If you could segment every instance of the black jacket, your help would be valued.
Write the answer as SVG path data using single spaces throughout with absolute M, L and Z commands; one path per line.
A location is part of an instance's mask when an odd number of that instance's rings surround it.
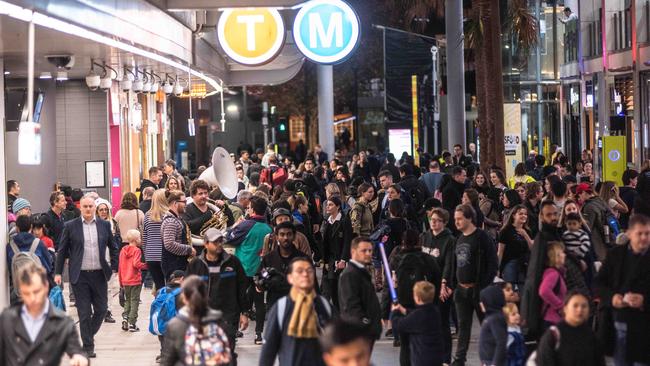
M 486 316 L 481 326 L 479 338 L 479 355 L 481 362 L 487 362 L 488 365 L 505 366 L 507 353 L 507 323 L 502 309 L 506 304 L 504 294 L 499 286 L 490 286 L 481 291 L 480 295 L 480 299 L 486 310 Z
M 323 255 L 323 259 L 326 264 L 333 266 L 335 262 L 341 260 L 348 261 L 350 257 L 350 244 L 353 237 L 352 227 L 349 217 L 341 213 L 341 219 L 330 224 L 328 220 L 324 221 L 321 227 Z
M 154 184 L 153 182 L 147 179 L 143 179 L 143 180 L 140 187 L 140 191 L 139 202 L 142 202 L 144 194 L 143 196 L 142 192 L 143 192 L 145 188 L 150 187 L 154 188 L 154 190 L 155 190 L 159 189 L 159 185 Z M 164 187 L 164 185 L 160 185 L 160 187 Z
M 594 334 L 587 323 L 577 327 L 573 327 L 562 321 L 556 326 L 559 331 L 559 341 L 550 329 L 546 331 L 539 341 L 537 349 L 537 365 L 544 366 L 570 366 L 579 365 L 602 366 L 606 366 L 604 355 Z
M 496 250 L 496 246 L 494 242 L 484 230 L 476 228 L 480 235 L 479 240 L 480 245 L 478 252 L 479 260 L 474 262 L 478 267 L 478 271 L 476 271 L 478 277 L 477 282 L 480 289 L 481 289 L 491 284 L 497 272 L 498 266 L 498 259 Z M 451 253 L 452 257 L 450 269 L 451 278 L 445 278 L 448 282 L 447 286 L 455 288 L 457 284 L 457 266 L 456 253 Z M 456 246 L 454 244 L 454 249 L 451 251 L 454 251 Z
M 339 305 L 341 316 L 345 318 L 360 321 L 368 327 L 371 334 L 375 339 L 380 339 L 382 327 L 381 322 L 381 311 L 380 304 L 373 285 L 370 274 L 366 269 L 360 268 L 354 263 L 348 263 L 345 269 L 340 276 L 338 289 Z
M 398 312 L 392 312 L 392 324 L 394 332 L 407 335 L 409 341 L 411 365 L 418 366 L 434 366 L 441 365 L 444 357 L 444 348 L 440 312 L 436 304 L 431 303 L 429 304 L 419 305 L 405 316 Z
M 248 279 L 238 258 L 223 251 L 218 267 L 213 267 L 212 271 L 210 271 L 205 255 L 205 250 L 199 257 L 195 257 L 188 265 L 185 275 L 198 275 L 208 282 L 209 304 L 213 309 L 221 311 L 225 319 L 232 319 L 239 316 L 243 312 L 249 310 L 250 306 L 249 300 L 246 291 L 249 285 Z
M 600 306 L 613 313 L 613 319 L 627 319 L 627 350 L 628 362 L 650 363 L 650 337 L 647 336 L 647 332 L 650 327 L 650 308 L 648 304 L 650 300 L 650 251 L 646 252 L 638 261 L 636 265 L 632 265 L 626 262 L 629 249 L 629 245 L 619 245 L 610 250 L 596 278 L 595 285 L 595 290 L 601 301 Z M 611 302 L 613 295 L 618 294 L 624 295 L 627 291 L 644 295 L 644 310 L 638 310 L 629 308 L 619 309 L 613 309 Z M 601 340 L 608 343 L 603 345 L 608 349 L 612 349 L 610 342 L 616 338 L 615 334 L 599 333 Z M 610 323 L 610 326 L 600 328 L 610 333 L 615 331 Z M 630 275 L 626 276 L 626 271 L 631 271 Z
M 69 269 L 70 281 L 73 285 L 77 283 L 81 270 L 82 261 L 84 253 L 84 236 L 82 219 L 84 218 L 80 217 L 73 220 L 66 222 L 56 260 L 55 274 L 62 274 L 65 260 L 69 258 Z M 118 248 L 114 246 L 113 238 L 110 223 L 106 221 L 97 218 L 96 223 L 99 251 L 99 260 L 106 280 L 108 281 L 112 275 L 112 271 L 117 271 L 118 267 Z M 110 266 L 107 262 L 104 254 L 108 248 L 110 255 Z
M 452 218 L 456 208 L 462 201 L 462 196 L 464 192 L 465 188 L 465 184 L 458 182 L 452 178 L 444 187 L 442 190 L 442 207 L 449 212 Z M 449 220 L 448 225 L 452 230 L 455 230 L 454 224 L 454 220 Z
M 140 202 L 139 207 L 140 210 L 145 214 L 150 210 L 152 205 L 152 201 L 151 199 L 147 199 Z
M 78 332 L 73 320 L 50 303 L 47 317 L 35 341 L 32 342 L 23 323 L 21 316 L 22 304 L 5 309 L 0 316 L 0 339 L 0 363 L 4 366 L 27 366 L 36 365 L 55 366 L 60 364 L 64 352 L 70 356 L 77 354 L 83 355 L 84 353 L 80 344 Z
M 65 222 L 63 216 L 63 214 L 59 215 L 53 212 L 51 208 L 42 216 L 47 227 L 47 231 L 48 235 L 53 241 L 56 252 L 60 245 L 61 238 L 64 228 Z
M 307 257 L 307 255 L 297 249 L 294 245 L 290 245 L 291 252 L 289 257 L 283 259 L 280 253 L 279 244 L 275 249 L 263 257 L 258 272 L 258 278 L 263 268 L 273 268 L 283 276 L 278 276 L 278 280 L 270 281 L 267 290 L 267 307 L 269 307 L 276 302 L 279 298 L 287 295 L 290 291 L 291 287 L 286 278 L 288 263 L 295 258 L 302 257 Z

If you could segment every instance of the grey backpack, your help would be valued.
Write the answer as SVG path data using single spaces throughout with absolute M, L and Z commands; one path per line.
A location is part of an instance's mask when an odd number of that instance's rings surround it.
M 35 253 L 38 246 L 40 242 L 40 239 L 36 238 L 33 241 L 28 251 L 21 251 L 16 244 L 12 238 L 9 244 L 14 254 L 11 263 L 11 275 L 15 282 L 16 275 L 19 269 L 29 263 L 36 263 L 38 266 L 43 267 L 43 264 L 41 260 Z

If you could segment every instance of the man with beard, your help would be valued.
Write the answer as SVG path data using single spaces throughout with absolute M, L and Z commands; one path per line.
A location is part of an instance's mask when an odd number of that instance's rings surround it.
M 200 255 L 189 262 L 186 276 L 195 274 L 207 281 L 210 307 L 223 313 L 224 327 L 233 355 L 232 366 L 236 366 L 236 353 L 234 353 L 236 334 L 238 330 L 243 331 L 247 329 L 249 320 L 246 314 L 250 307 L 250 302 L 246 293 L 249 283 L 241 263 L 238 258 L 225 252 L 223 246 L 225 239 L 225 233 L 215 228 L 211 228 L 205 231 L 204 237 L 205 251 Z
M 188 257 L 196 255 L 196 251 L 191 245 L 189 241 L 189 229 L 186 223 L 181 218 L 185 211 L 186 203 L 185 195 L 179 191 L 171 191 L 167 198 L 169 209 L 168 213 L 163 217 L 161 225 L 161 232 L 163 244 L 161 267 L 166 280 L 176 270 L 181 270 L 185 271 L 188 263 Z
M 216 212 L 208 206 L 209 191 L 210 187 L 205 181 L 198 179 L 191 184 L 190 193 L 193 201 L 185 207 L 182 217 L 189 227 L 192 234 L 195 235 L 201 235 L 201 229 L 205 223 L 211 219 Z M 229 222 L 232 221 L 232 213 L 222 201 L 216 201 L 217 205 L 221 204 L 220 208 L 228 218 Z
M 526 321 L 529 338 L 536 338 L 541 335 L 542 327 L 542 319 L 540 315 L 540 311 L 542 304 L 538 292 L 546 262 L 548 248 L 549 242 L 562 241 L 561 234 L 557 226 L 559 220 L 559 216 L 557 207 L 553 201 L 547 200 L 541 203 L 540 211 L 541 227 L 535 239 L 531 250 L 526 279 L 522 296 L 521 309 L 522 320 Z

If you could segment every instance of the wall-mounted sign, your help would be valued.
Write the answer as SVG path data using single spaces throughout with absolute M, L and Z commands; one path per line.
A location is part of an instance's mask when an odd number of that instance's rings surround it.
M 359 20 L 353 9 L 346 2 L 339 0 L 312 0 L 303 5 L 296 16 L 293 26 L 293 36 L 297 47 L 305 56 L 315 62 L 329 64 L 342 61 L 354 50 L 359 40 L 360 30 Z
M 246 65 L 258 65 L 263 64 L 273 59 L 283 46 L 285 34 L 283 19 L 277 9 L 271 8 L 238 8 L 224 10 L 219 19 L 217 27 L 218 40 L 225 53 L 236 62 Z
M 105 161 L 85 161 L 85 174 L 86 188 L 103 188 L 106 186 L 105 171 Z

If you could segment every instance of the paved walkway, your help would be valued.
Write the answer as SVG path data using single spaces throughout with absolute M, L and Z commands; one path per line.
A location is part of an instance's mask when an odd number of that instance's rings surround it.
M 159 352 L 159 344 L 157 338 L 148 332 L 148 315 L 153 296 L 150 289 L 143 289 L 141 296 L 142 302 L 139 308 L 139 316 L 138 325 L 142 330 L 136 333 L 122 332 L 120 322 L 122 309 L 118 301 L 118 285 L 115 276 L 109 283 L 109 307 L 118 322 L 112 324 L 104 323 L 95 339 L 97 358 L 92 360 L 91 365 L 96 366 L 134 365 L 141 366 L 156 366 L 155 359 Z M 243 338 L 238 339 L 236 349 L 239 356 L 239 366 L 257 365 L 261 346 L 253 344 L 254 334 L 254 324 L 252 321 Z M 374 366 L 392 366 L 399 365 L 399 348 L 393 348 L 392 340 L 382 339 L 375 344 L 372 360 Z M 478 365 L 477 349 L 478 331 L 478 321 L 475 321 L 469 355 L 468 365 Z M 75 307 L 68 307 L 68 314 L 76 320 L 78 319 Z M 68 299 L 66 289 L 64 298 Z M 65 360 L 62 365 L 69 366 Z

